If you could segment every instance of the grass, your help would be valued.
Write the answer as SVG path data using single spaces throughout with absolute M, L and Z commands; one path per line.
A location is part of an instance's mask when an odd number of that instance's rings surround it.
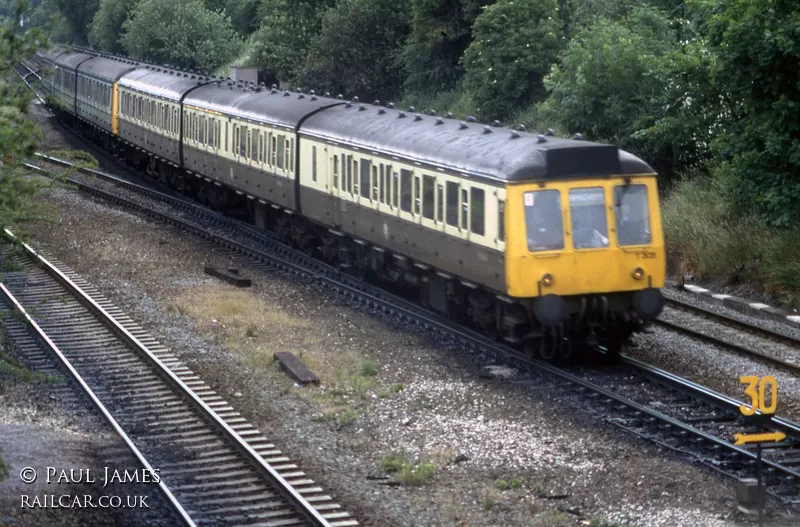
M 795 243 L 800 236 L 800 228 L 778 231 L 766 226 L 752 214 L 736 214 L 726 205 L 724 184 L 708 178 L 696 177 L 679 182 L 667 195 L 662 207 L 669 271 L 674 274 L 692 274 L 700 278 L 722 280 L 730 284 L 752 281 L 763 286 L 767 292 L 778 295 L 785 303 L 794 304 L 800 302 L 800 244 Z
M 96 158 L 87 152 L 80 150 L 54 150 L 47 153 L 50 156 L 69 161 L 81 168 L 89 168 L 94 169 L 98 168 L 99 164 Z
M 0 447 L 0 482 L 9 476 L 9 466 L 3 461 L 2 454 L 2 447 Z
M 393 452 L 380 460 L 379 464 L 380 470 L 386 473 L 395 473 L 398 481 L 409 486 L 419 486 L 424 484 L 432 478 L 436 471 L 437 465 L 432 462 L 425 462 L 415 463 L 407 453 L 403 452 Z
M 13 382 L 57 383 L 60 382 L 58 378 L 50 375 L 33 372 L 16 360 L 1 353 L 0 354 L 0 392 L 4 392 L 6 383 Z

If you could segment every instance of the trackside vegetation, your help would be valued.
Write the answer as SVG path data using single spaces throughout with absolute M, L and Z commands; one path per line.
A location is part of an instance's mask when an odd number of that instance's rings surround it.
M 464 118 L 469 115 L 541 131 L 551 128 L 562 135 L 582 134 L 585 139 L 615 143 L 647 160 L 662 176 L 667 235 L 673 271 L 732 281 L 751 280 L 790 299 L 800 297 L 800 271 L 792 258 L 800 226 L 800 3 L 788 0 L 302 0 L 32 0 L 27 24 L 45 29 L 53 38 L 181 67 L 223 74 L 230 63 L 257 66 L 267 79 L 277 78 L 283 86 L 361 97 L 361 101 L 391 101 Z M 0 0 L 0 16 L 13 17 L 14 0 Z

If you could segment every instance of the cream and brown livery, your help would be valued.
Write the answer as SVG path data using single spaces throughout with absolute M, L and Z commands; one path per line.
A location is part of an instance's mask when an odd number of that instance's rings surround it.
M 151 174 L 212 206 L 234 210 L 297 247 L 356 274 L 370 274 L 417 291 L 423 303 L 451 317 L 467 321 L 505 341 L 522 343 L 545 357 L 570 354 L 571 342 L 582 341 L 615 349 L 643 322 L 657 317 L 663 305 L 659 289 L 665 284 L 665 256 L 655 173 L 645 162 L 613 146 L 500 127 L 397 108 L 252 86 L 156 66 L 134 64 L 114 57 L 52 52 L 39 57 L 56 73 L 42 83 L 61 108 L 107 135 L 118 153 L 146 164 Z M 96 80 L 101 103 L 75 93 L 74 79 Z

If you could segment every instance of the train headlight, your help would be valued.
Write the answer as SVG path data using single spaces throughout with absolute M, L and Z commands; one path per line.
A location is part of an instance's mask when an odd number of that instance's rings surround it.
M 641 280 L 643 278 L 645 274 L 644 270 L 640 267 L 637 267 L 633 272 L 632 274 L 633 278 L 637 280 Z
M 547 273 L 542 277 L 541 281 L 542 285 L 547 286 L 551 286 L 553 282 L 553 278 L 551 274 Z

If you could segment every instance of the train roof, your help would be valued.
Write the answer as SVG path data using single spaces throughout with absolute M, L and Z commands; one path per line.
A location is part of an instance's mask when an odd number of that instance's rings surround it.
M 112 83 L 128 72 L 139 67 L 138 63 L 132 61 L 100 56 L 95 56 L 94 58 L 82 63 L 79 67 L 79 72 L 98 78 L 107 82 Z
M 284 91 L 262 89 L 258 91 L 243 88 L 228 81 L 220 81 L 199 88 L 186 97 L 185 104 L 198 107 L 241 118 L 295 128 L 305 117 L 314 112 L 333 106 L 345 104 L 341 101 L 327 98 L 319 98 L 311 95 Z
M 37 51 L 36 55 L 53 63 L 57 57 L 65 52 L 67 49 L 61 46 L 56 46 L 45 51 Z
M 64 53 L 57 56 L 54 61 L 55 64 L 63 68 L 74 70 L 82 62 L 93 57 L 92 55 L 81 53 Z
M 459 172 L 511 182 L 595 178 L 629 174 L 652 174 L 654 169 L 638 158 L 611 145 L 546 136 L 495 126 L 485 126 L 476 122 L 464 123 L 454 119 L 423 115 L 370 105 L 352 103 L 347 105 L 337 106 L 309 117 L 302 126 L 301 132 L 321 138 L 370 149 Z
M 125 87 L 154 95 L 163 98 L 178 102 L 185 93 L 207 81 L 205 77 L 163 68 L 162 67 L 141 67 L 126 74 L 119 80 L 119 85 Z

